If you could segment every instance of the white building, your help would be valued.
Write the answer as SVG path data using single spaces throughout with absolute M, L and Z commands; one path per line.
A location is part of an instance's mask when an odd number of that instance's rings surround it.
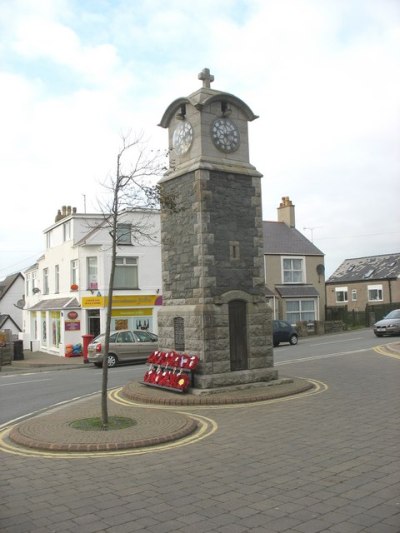
M 0 281 L 0 329 L 9 329 L 13 335 L 17 335 L 22 331 L 23 317 L 22 309 L 24 305 L 24 277 L 19 271 L 6 277 L 4 280 Z
M 111 268 L 112 240 L 110 234 L 111 227 L 104 214 L 80 214 L 73 208 L 64 206 L 58 213 L 54 224 L 45 230 L 46 250 L 34 265 L 25 271 L 26 286 L 25 291 L 26 303 L 24 311 L 23 339 L 25 349 L 38 350 L 63 356 L 74 346 L 82 343 L 82 336 L 89 334 L 95 336 L 105 330 L 109 282 Z M 111 329 L 142 329 L 157 332 L 157 312 L 162 303 L 161 282 L 160 216 L 158 210 L 125 211 L 121 214 L 117 228 L 118 240 L 111 325 Z M 136 237 L 141 233 L 149 235 L 140 239 Z

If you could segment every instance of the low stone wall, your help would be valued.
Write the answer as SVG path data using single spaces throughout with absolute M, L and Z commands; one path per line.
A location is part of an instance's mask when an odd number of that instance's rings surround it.
M 322 321 L 300 322 L 296 323 L 296 328 L 300 337 L 305 337 L 315 335 L 321 335 L 329 333 L 334 333 L 343 331 L 347 330 L 347 325 L 343 321 L 337 320 L 339 321 Z

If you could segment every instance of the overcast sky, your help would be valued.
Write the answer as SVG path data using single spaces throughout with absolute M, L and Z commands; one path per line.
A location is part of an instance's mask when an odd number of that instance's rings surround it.
M 97 200 L 103 191 L 100 185 L 113 170 L 122 134 L 143 132 L 152 148 L 167 149 L 167 132 L 157 126 L 167 106 L 178 97 L 189 95 L 201 86 L 196 75 L 207 66 L 216 78 L 211 88 L 229 92 L 244 100 L 259 118 L 250 124 L 250 161 L 263 175 L 263 220 L 276 220 L 280 197 L 288 195 L 296 207 L 296 227 L 324 252 L 327 277 L 347 258 L 400 252 L 400 0 L 109 0 L 0 0 L 0 165 L 1 187 L 0 232 L 0 278 L 33 264 L 44 250 L 43 230 L 52 224 L 61 205 L 73 205 L 81 212 L 98 212 Z

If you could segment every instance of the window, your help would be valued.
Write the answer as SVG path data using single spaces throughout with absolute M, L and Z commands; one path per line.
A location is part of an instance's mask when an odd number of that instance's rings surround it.
M 356 289 L 352 289 L 352 301 L 357 301 L 357 291 Z
M 335 287 L 336 301 L 337 303 L 341 303 L 349 301 L 348 300 L 348 288 L 346 287 L 337 287 L 336 289 Z
M 315 300 L 288 300 L 286 303 L 286 319 L 292 324 L 301 321 L 316 321 L 315 308 Z
M 55 293 L 59 293 L 59 283 L 60 279 L 59 274 L 59 265 L 55 265 Z
M 117 227 L 116 232 L 116 236 L 118 245 L 130 245 L 132 244 L 131 240 L 132 228 L 131 224 L 118 224 Z
M 368 301 L 383 301 L 383 294 L 382 285 L 369 285 L 368 288 Z
M 372 269 L 368 270 L 364 275 L 363 277 L 366 279 L 370 277 L 371 277 L 375 270 L 373 267 Z
M 282 263 L 283 279 L 283 283 L 304 283 L 303 268 L 304 262 L 303 258 L 283 258 Z
M 63 224 L 63 240 L 66 241 L 71 239 L 71 221 L 69 220 Z
M 98 284 L 97 263 L 97 257 L 88 257 L 87 260 L 87 283 L 88 283 L 87 287 L 91 290 L 98 289 Z
M 37 272 L 32 272 L 32 293 L 35 294 L 38 292 L 37 281 Z
M 78 260 L 72 260 L 71 263 L 71 273 L 70 277 L 71 281 L 71 285 L 74 284 L 78 285 L 79 272 L 78 271 L 78 264 L 79 266 Z
M 43 294 L 49 294 L 49 273 L 48 268 L 44 268 L 46 269 L 43 269 Z
M 115 264 L 115 269 L 114 288 L 119 289 L 134 289 L 138 288 L 138 272 L 137 257 L 116 257 Z

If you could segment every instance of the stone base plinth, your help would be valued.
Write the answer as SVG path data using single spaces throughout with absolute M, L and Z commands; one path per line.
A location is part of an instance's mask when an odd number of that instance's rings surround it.
M 217 374 L 194 374 L 194 388 L 203 389 L 209 389 L 232 386 L 237 386 L 247 384 L 255 384 L 261 382 L 268 382 L 272 380 L 276 380 L 278 377 L 278 371 L 272 368 L 259 368 L 259 369 L 236 371 Z

